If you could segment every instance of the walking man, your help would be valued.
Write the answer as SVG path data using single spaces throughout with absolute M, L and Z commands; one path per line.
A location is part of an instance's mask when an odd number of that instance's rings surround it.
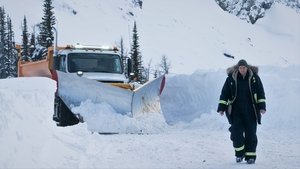
M 230 133 L 231 133 L 230 137 L 233 143 L 233 146 L 235 150 L 236 162 L 238 163 L 242 162 L 244 157 L 248 164 L 254 164 L 256 159 L 256 152 L 257 142 L 258 142 L 256 133 L 257 129 L 257 123 L 261 125 L 261 114 L 265 114 L 266 110 L 265 95 L 263 86 L 260 78 L 257 73 L 258 73 L 258 67 L 254 66 L 248 65 L 246 61 L 242 59 L 235 65 L 227 69 L 228 76 L 222 89 L 221 93 L 218 107 L 217 112 L 224 116 L 224 111 L 228 120 L 231 125 L 229 129 Z

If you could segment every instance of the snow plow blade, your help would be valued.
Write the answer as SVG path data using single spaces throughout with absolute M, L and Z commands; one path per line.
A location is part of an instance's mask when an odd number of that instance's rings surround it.
M 51 73 L 49 69 L 49 60 L 45 59 L 43 60 L 41 60 L 33 62 L 23 62 L 19 60 L 18 63 L 18 77 L 37 77 L 35 76 L 42 77 L 51 77 Z
M 95 104 L 105 102 L 111 105 L 115 109 L 117 113 L 124 115 L 131 115 L 132 117 L 139 116 L 146 113 L 161 113 L 160 102 L 160 94 L 162 93 L 165 83 L 165 78 L 166 77 L 162 76 L 142 86 L 134 91 L 124 89 L 104 83 L 82 77 L 80 77 L 75 74 L 66 73 L 59 71 L 53 71 L 58 87 L 57 94 L 63 101 L 70 110 L 74 107 L 80 106 L 82 102 L 89 100 Z
M 164 88 L 165 84 L 165 76 L 163 75 L 156 79 L 145 84 L 141 87 L 137 89 L 133 92 L 132 103 L 131 108 L 133 116 L 137 117 L 138 116 L 149 113 L 161 113 L 160 98 L 160 96 Z

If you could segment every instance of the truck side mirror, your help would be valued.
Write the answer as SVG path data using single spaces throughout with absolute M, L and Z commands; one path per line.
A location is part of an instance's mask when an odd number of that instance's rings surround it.
M 60 62 L 60 58 L 62 57 L 58 56 L 54 56 L 56 57 L 53 57 L 53 62 L 52 69 L 57 70 L 61 69 L 60 68 L 60 64 L 59 66 Z
M 129 57 L 127 60 L 127 72 L 126 72 L 128 76 L 129 78 L 132 72 L 132 61 Z

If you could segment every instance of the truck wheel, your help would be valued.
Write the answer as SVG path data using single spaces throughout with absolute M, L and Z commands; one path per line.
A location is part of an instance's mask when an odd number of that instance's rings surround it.
M 55 97 L 54 111 L 53 120 L 57 122 L 57 126 L 69 126 L 74 125 L 79 123 L 79 120 L 71 111 L 62 100 L 60 97 L 56 96 Z

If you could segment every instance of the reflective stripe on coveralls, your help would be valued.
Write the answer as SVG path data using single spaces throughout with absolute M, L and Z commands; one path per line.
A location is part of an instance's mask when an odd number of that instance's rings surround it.
M 227 101 L 221 100 L 220 99 L 219 103 L 222 104 L 228 105 Z
M 256 152 L 246 152 L 245 155 L 248 156 L 256 156 Z
M 235 151 L 240 151 L 244 150 L 245 146 L 243 144 L 243 146 L 236 148 L 235 147 Z

